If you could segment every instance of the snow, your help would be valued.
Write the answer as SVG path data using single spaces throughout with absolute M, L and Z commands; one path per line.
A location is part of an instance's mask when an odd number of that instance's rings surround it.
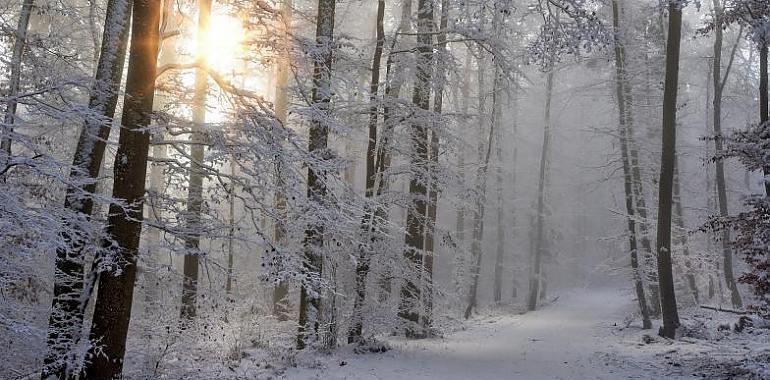
M 472 379 L 541 380 L 550 379 L 691 379 L 693 375 L 678 375 L 666 368 L 649 362 L 653 353 L 647 350 L 635 350 L 642 338 L 632 342 L 642 331 L 635 328 L 625 328 L 624 319 L 633 312 L 634 305 L 629 290 L 595 289 L 577 289 L 561 294 L 557 301 L 537 311 L 519 315 L 509 315 L 481 318 L 471 321 L 466 330 L 450 334 L 441 339 L 410 341 L 394 338 L 387 342 L 394 348 L 387 353 L 358 355 L 351 352 L 338 353 L 321 359 L 325 368 L 291 368 L 283 375 L 288 379 L 359 379 L 363 380 L 428 379 L 462 380 Z

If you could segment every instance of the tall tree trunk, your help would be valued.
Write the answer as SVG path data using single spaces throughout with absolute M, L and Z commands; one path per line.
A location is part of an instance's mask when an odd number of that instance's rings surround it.
M 465 310 L 464 316 L 467 320 L 477 306 L 477 299 L 478 287 L 482 257 L 482 242 L 484 230 L 484 219 L 485 213 L 487 178 L 488 168 L 490 160 L 495 129 L 498 123 L 493 114 L 493 119 L 491 123 L 483 157 L 482 164 L 477 171 L 476 182 L 477 199 L 476 200 L 473 224 L 473 233 L 471 245 L 472 259 L 470 275 L 471 277 L 471 284 L 468 296 L 468 303 Z
M 768 44 L 769 46 L 768 37 L 760 41 L 760 83 L 759 87 L 760 111 L 760 121 L 764 128 L 768 129 L 767 123 L 770 122 L 770 114 L 768 100 L 769 95 L 768 92 Z M 765 167 L 763 171 L 765 176 L 765 192 L 767 196 L 770 196 L 770 181 L 767 179 L 770 174 L 770 167 Z
M 88 108 L 95 116 L 86 119 L 81 131 L 70 171 L 70 178 L 78 187 L 68 187 L 64 207 L 86 218 L 91 216 L 94 206 L 92 194 L 96 192 L 96 178 L 99 174 L 117 103 L 126 52 L 131 4 L 131 0 L 112 0 L 108 2 L 101 48 L 94 84 L 91 90 Z M 70 243 L 68 247 L 57 248 L 54 273 L 54 288 L 47 340 L 48 350 L 41 375 L 43 379 L 55 377 L 61 379 L 69 378 L 75 375 L 68 366 L 68 354 L 73 343 L 82 333 L 82 323 L 86 305 L 93 289 L 84 287 L 85 246 L 90 238 L 88 231 L 77 231 L 74 236 L 62 232 L 62 240 Z
M 420 275 L 424 269 L 425 235 L 425 221 L 427 217 L 427 187 L 418 174 L 412 174 L 409 186 L 409 193 L 412 197 L 411 206 L 407 209 L 406 224 L 405 248 L 404 257 L 414 270 L 412 275 L 405 279 L 401 289 L 401 304 L 399 308 L 399 316 L 408 323 L 405 331 L 406 337 L 423 338 L 428 332 L 420 313 L 420 302 L 422 294 Z M 414 105 L 427 113 L 430 108 L 430 99 L 432 76 L 433 50 L 431 33 L 433 29 L 434 9 L 433 0 L 418 0 L 417 23 L 416 73 L 412 101 Z M 429 168 L 429 150 L 428 127 L 424 120 L 416 120 L 411 127 L 412 153 L 410 165 L 412 170 L 423 171 Z
M 483 233 L 479 233 L 479 229 L 484 227 L 479 222 L 483 222 L 483 217 L 480 216 L 482 211 L 479 207 L 481 192 L 486 190 L 482 188 L 480 180 L 485 178 L 481 177 L 483 166 L 479 165 L 476 171 L 476 177 L 474 181 L 474 187 L 475 195 L 474 204 L 475 208 L 472 212 L 471 229 L 471 255 L 467 273 L 469 278 L 470 282 L 464 315 L 467 320 L 476 306 L 477 283 L 476 280 L 480 271 L 481 255 L 481 244 L 480 239 L 483 238 Z M 483 52 L 480 52 L 476 59 L 477 65 L 477 84 L 478 90 L 476 122 L 480 129 L 477 149 L 478 161 L 483 164 L 485 147 L 485 141 L 481 138 L 484 128 L 487 124 L 486 116 L 486 57 Z M 476 271 L 476 263 L 479 262 L 479 271 Z M 479 19 L 484 20 L 484 15 Z M 492 141 L 487 138 L 487 142 Z
M 536 310 L 539 293 L 539 287 L 542 274 L 543 245 L 545 224 L 545 185 L 547 174 L 547 164 L 551 137 L 550 133 L 551 123 L 551 107 L 554 77 L 554 69 L 552 66 L 547 74 L 546 93 L 546 100 L 545 104 L 543 141 L 540 164 L 538 191 L 536 232 L 533 265 L 530 276 L 529 287 L 529 294 L 527 303 L 527 307 L 529 311 Z
M 673 193 L 673 199 L 675 211 L 675 219 L 678 230 L 678 244 L 682 247 L 682 251 L 685 261 L 685 275 L 687 283 L 696 304 L 699 304 L 700 298 L 696 279 L 692 269 L 692 264 L 689 255 L 689 251 L 686 227 L 684 221 L 684 213 L 681 195 L 681 182 L 679 160 L 678 155 L 675 158 L 674 172 Z
M 401 5 L 401 16 L 396 34 L 390 47 L 390 52 L 386 61 L 386 81 L 383 109 L 383 126 L 378 145 L 376 165 L 377 179 L 376 192 L 378 196 L 385 193 L 389 185 L 389 178 L 387 174 L 391 163 L 391 154 L 390 141 L 399 119 L 394 113 L 398 109 L 395 105 L 398 101 L 405 79 L 406 65 L 413 63 L 409 60 L 404 58 L 404 54 L 392 54 L 400 48 L 398 37 L 408 34 L 412 29 L 412 0 L 402 0 Z M 392 288 L 390 269 L 386 267 L 380 278 L 380 293 L 378 298 L 381 303 L 386 301 L 391 294 Z M 376 212 L 376 217 L 384 221 L 389 218 L 389 207 L 379 207 Z
M 628 215 L 627 220 L 632 273 L 636 294 L 642 318 L 643 329 L 651 328 L 650 314 L 639 268 L 635 217 L 634 197 L 639 195 L 635 194 L 632 187 L 634 179 L 632 173 L 629 155 L 629 135 L 631 131 L 629 125 L 631 113 L 628 94 L 625 88 L 627 84 L 625 60 L 626 54 L 625 48 L 620 27 L 620 16 L 621 12 L 618 0 L 612 0 L 616 73 L 616 95 L 618 103 L 618 109 L 621 152 L 623 164 L 625 199 L 626 211 Z
M 154 307 L 159 307 L 160 281 L 157 270 L 161 253 L 161 228 L 155 227 L 149 227 L 146 233 L 145 248 L 142 252 L 145 256 L 142 261 L 146 264 L 146 268 L 139 268 L 144 278 L 143 280 L 145 295 L 144 299 L 145 315 L 151 316 L 158 310 Z M 165 193 L 165 166 L 162 161 L 168 157 L 167 145 L 160 143 L 153 144 L 152 139 L 164 140 L 166 135 L 163 131 L 151 137 L 151 158 L 159 162 L 150 165 L 150 176 L 148 192 L 151 196 L 147 200 L 148 221 L 150 226 L 158 226 L 161 222 L 163 212 L 157 203 L 161 199 L 160 195 Z M 178 29 L 181 21 L 181 16 L 176 12 L 172 1 L 164 1 L 161 17 L 160 36 Z M 174 63 L 179 58 L 176 49 L 178 42 L 178 38 L 161 39 L 159 48 L 158 67 Z M 167 106 L 170 94 L 164 94 L 160 92 L 154 98 L 153 111 L 158 112 L 163 111 Z
M 275 117 L 286 128 L 288 120 L 288 106 L 289 100 L 287 87 L 289 78 L 290 58 L 290 38 L 293 0 L 283 0 L 281 4 L 281 16 L 284 28 L 283 32 L 282 49 L 278 60 L 276 84 Z M 284 221 L 287 217 L 287 201 L 284 189 L 285 184 L 283 174 L 282 161 L 276 159 L 275 172 L 277 185 L 275 191 L 275 205 L 278 216 L 273 229 L 273 240 L 280 245 L 284 245 L 286 241 L 286 233 Z M 285 321 L 289 319 L 289 306 L 288 302 L 289 286 L 285 281 L 281 281 L 274 286 L 272 297 L 273 305 L 273 313 L 279 321 Z
M 84 368 L 84 379 L 114 379 L 121 376 L 133 297 L 137 256 L 143 217 L 143 206 L 149 144 L 149 134 L 146 130 L 150 123 L 155 85 L 159 39 L 159 20 L 161 5 L 160 0 L 135 1 L 133 8 L 130 53 L 125 100 L 121 124 L 123 128 L 120 134 L 114 169 L 113 197 L 121 201 L 110 206 L 107 232 L 116 244 L 113 260 L 118 263 L 119 269 L 108 270 L 100 274 L 96 301 L 90 335 L 91 346 Z
M 516 165 L 518 161 L 518 139 L 517 135 L 519 106 L 518 96 L 519 86 L 519 78 L 518 74 L 514 74 L 514 79 L 513 83 L 515 92 L 513 94 L 512 102 L 513 116 L 511 134 L 512 134 L 511 138 L 513 147 L 511 170 L 511 187 L 515 187 L 517 182 L 516 169 Z M 511 274 L 512 298 L 518 298 L 518 281 L 516 269 L 512 265 Z M 513 216 L 511 222 L 510 229 L 512 236 L 516 237 L 516 215 L 513 211 L 514 203 L 510 205 Z M 515 263 L 516 256 L 512 249 L 511 256 L 510 254 L 512 263 Z
M 372 63 L 372 69 L 370 87 L 369 133 L 366 154 L 365 196 L 370 200 L 374 197 L 377 178 L 376 166 L 377 152 L 377 129 L 379 110 L 379 93 L 381 63 L 385 40 L 384 27 L 385 0 L 378 0 L 376 20 L 376 43 Z M 356 281 L 354 306 L 351 325 L 348 335 L 348 343 L 360 342 L 362 338 L 363 326 L 363 310 L 366 300 L 366 284 L 371 262 L 371 256 L 374 251 L 373 246 L 378 238 L 374 236 L 376 232 L 376 215 L 371 205 L 366 205 L 362 225 L 362 230 L 369 246 L 361 245 L 356 264 Z
M 423 296 L 424 311 L 422 325 L 429 327 L 432 323 L 433 299 L 433 279 L 435 248 L 435 237 L 438 200 L 438 182 L 436 176 L 439 164 L 440 147 L 439 132 L 441 123 L 434 123 L 430 135 L 430 168 L 429 197 L 427 209 L 427 221 L 425 239 L 425 247 L 424 268 L 425 280 Z M 445 74 L 448 52 L 446 44 L 447 39 L 446 34 L 449 18 L 449 0 L 441 0 L 441 11 L 439 25 L 440 32 L 437 36 L 438 51 L 436 59 L 437 69 L 434 99 L 434 112 L 437 118 L 443 111 L 444 95 L 447 78 Z
M 496 175 L 497 189 L 497 235 L 496 239 L 497 243 L 497 251 L 495 263 L 493 292 L 494 302 L 498 305 L 502 300 L 502 282 L 505 251 L 504 218 L 505 207 L 503 193 L 502 160 L 502 134 L 498 127 L 497 134 L 497 139 L 498 143 L 496 149 L 496 153 L 498 166 Z M 498 109 L 496 118 L 500 119 L 499 106 Z
M 236 184 L 235 180 L 231 180 L 228 196 L 228 204 L 229 208 L 228 213 L 228 229 L 227 252 L 226 284 L 225 289 L 228 301 L 233 301 L 233 286 L 234 252 L 234 243 L 236 227 L 236 216 L 235 212 L 236 196 Z M 235 157 L 231 156 L 230 159 L 230 175 L 235 177 L 236 173 L 236 168 Z
M 503 199 L 502 156 L 502 131 L 501 127 L 502 119 L 502 107 L 503 79 L 499 63 L 495 68 L 495 76 L 493 84 L 493 117 L 497 143 L 496 150 L 497 166 L 496 171 L 497 193 L 497 209 L 496 254 L 494 272 L 493 297 L 495 304 L 499 304 L 502 300 L 502 281 L 505 247 L 504 227 L 503 227 L 505 207 Z M 493 26 L 495 38 L 501 38 L 501 33 L 502 13 L 505 11 L 497 3 L 493 9 L 495 13 L 493 20 Z
M 467 51 L 465 57 L 465 61 L 463 66 L 464 74 L 464 78 L 461 90 L 462 101 L 461 114 L 465 119 L 468 115 L 470 102 L 469 99 L 470 96 L 471 52 Z M 465 247 L 465 208 L 464 203 L 461 203 L 457 210 L 456 220 L 457 244 L 461 252 Z M 465 165 L 466 155 L 465 146 L 463 136 L 463 129 L 457 132 L 460 134 L 460 142 L 458 152 L 458 174 L 460 178 L 460 188 L 464 190 L 466 182 L 466 163 Z
M 458 125 L 459 128 L 457 132 L 459 139 L 457 157 L 457 167 L 459 179 L 459 188 L 463 193 L 466 188 L 466 164 L 465 129 L 468 116 L 470 101 L 470 91 L 471 59 L 472 55 L 470 50 L 466 50 L 463 68 L 464 74 L 464 78 L 460 92 L 462 97 L 462 101 L 457 100 L 455 106 L 460 105 L 460 111 L 463 118 L 463 123 Z M 460 196 L 456 213 L 455 228 L 457 239 L 455 253 L 453 284 L 456 294 L 462 294 L 464 287 L 464 275 L 466 267 L 466 241 L 465 223 L 466 215 L 465 197 Z
M 320 53 L 314 63 L 313 84 L 311 96 L 312 107 L 319 115 L 314 117 L 310 127 L 308 151 L 318 153 L 327 149 L 329 132 L 328 127 L 322 120 L 330 117 L 331 87 L 331 76 L 333 53 L 333 40 L 335 17 L 336 0 L 319 0 L 318 4 L 316 24 L 316 43 L 320 49 Z M 302 285 L 300 293 L 299 318 L 297 345 L 298 349 L 302 349 L 318 340 L 318 333 L 321 303 L 321 291 L 317 283 L 322 275 L 323 258 L 322 254 L 325 226 L 319 225 L 308 225 L 305 234 L 305 248 L 303 264 L 305 273 L 309 280 Z M 310 201 L 318 204 L 322 203 L 327 191 L 323 175 L 310 168 L 308 172 L 308 180 L 307 196 Z
M 682 11 L 683 4 L 676 0 L 669 0 L 669 21 L 666 56 L 666 73 L 664 91 L 661 166 L 659 185 L 659 203 L 656 250 L 658 257 L 658 272 L 661 300 L 663 325 L 660 332 L 663 337 L 674 338 L 679 324 L 672 265 L 671 240 L 671 223 L 673 187 L 674 164 L 676 153 L 676 110 L 678 90 Z
M 180 315 L 183 322 L 193 319 L 197 313 L 197 286 L 199 273 L 200 240 L 201 218 L 203 199 L 203 187 L 204 175 L 203 162 L 205 158 L 204 145 L 205 133 L 200 129 L 204 128 L 206 112 L 206 102 L 208 87 L 208 77 L 205 69 L 197 68 L 195 74 L 192 114 L 192 133 L 190 151 L 191 156 L 187 201 L 185 246 L 186 250 L 183 265 L 183 285 Z M 197 60 L 206 67 L 207 36 L 211 11 L 212 0 L 199 0 L 197 43 Z
M 713 72 L 714 97 L 713 102 L 713 121 L 716 153 L 719 154 L 723 149 L 721 122 L 721 113 L 723 90 L 723 81 L 721 77 L 722 70 L 721 66 L 723 37 L 723 26 L 724 13 L 720 0 L 713 0 L 715 30 Z M 742 308 L 742 300 L 733 274 L 732 253 L 730 245 L 730 229 L 724 228 L 722 232 L 723 272 L 726 285 L 731 294 L 731 301 L 734 308 Z M 728 208 L 724 164 L 722 160 L 716 160 L 716 182 L 720 217 L 728 217 Z M 729 75 L 728 71 L 725 76 Z
M 8 79 L 8 88 L 6 106 L 3 122 L 4 126 L 0 138 L 0 154 L 5 156 L 0 165 L 0 171 L 10 162 L 12 140 L 11 136 L 12 131 L 12 127 L 15 121 L 18 102 L 16 98 L 20 90 L 21 69 L 30 17 L 32 12 L 34 0 L 23 0 L 16 29 L 10 65 L 10 71 Z

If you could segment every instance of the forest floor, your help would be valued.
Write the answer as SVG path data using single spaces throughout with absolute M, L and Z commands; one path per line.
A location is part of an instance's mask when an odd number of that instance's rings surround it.
M 499 379 L 513 380 L 578 379 L 687 379 L 698 378 L 721 379 L 768 379 L 770 375 L 770 346 L 770 333 L 763 331 L 757 336 L 727 332 L 714 333 L 724 313 L 683 313 L 683 325 L 695 327 L 687 329 L 690 335 L 674 342 L 658 338 L 653 330 L 643 330 L 628 322 L 635 306 L 630 292 L 611 289 L 581 289 L 562 293 L 557 301 L 534 312 L 518 315 L 499 315 L 479 317 L 469 322 L 464 330 L 448 334 L 441 338 L 413 341 L 396 338 L 388 340 L 392 350 L 377 354 L 359 354 L 343 350 L 320 358 L 312 368 L 301 366 L 287 369 L 277 377 L 288 379 L 409 379 L 476 380 Z M 733 315 L 724 318 L 738 319 Z

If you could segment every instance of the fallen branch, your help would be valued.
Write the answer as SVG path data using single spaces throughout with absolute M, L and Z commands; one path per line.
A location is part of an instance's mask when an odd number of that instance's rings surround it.
M 736 314 L 741 315 L 745 315 L 748 313 L 745 311 L 731 309 L 727 309 L 719 307 L 706 305 L 700 305 L 701 308 L 720 312 L 724 312 Z

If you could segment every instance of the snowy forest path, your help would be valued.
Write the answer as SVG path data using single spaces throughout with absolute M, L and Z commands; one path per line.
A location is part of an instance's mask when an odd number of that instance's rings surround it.
M 318 370 L 291 370 L 286 374 L 289 379 L 388 379 L 484 380 L 609 379 L 674 379 L 657 366 L 632 364 L 613 351 L 630 349 L 628 342 L 621 344 L 623 332 L 618 332 L 624 324 L 624 319 L 634 311 L 630 290 L 606 289 L 577 289 L 562 294 L 557 301 L 534 312 L 518 315 L 508 315 L 480 318 L 470 322 L 467 329 L 449 334 L 443 338 L 417 341 L 395 340 L 390 342 L 394 349 L 384 354 L 355 355 L 351 354 L 334 358 L 320 374 Z

